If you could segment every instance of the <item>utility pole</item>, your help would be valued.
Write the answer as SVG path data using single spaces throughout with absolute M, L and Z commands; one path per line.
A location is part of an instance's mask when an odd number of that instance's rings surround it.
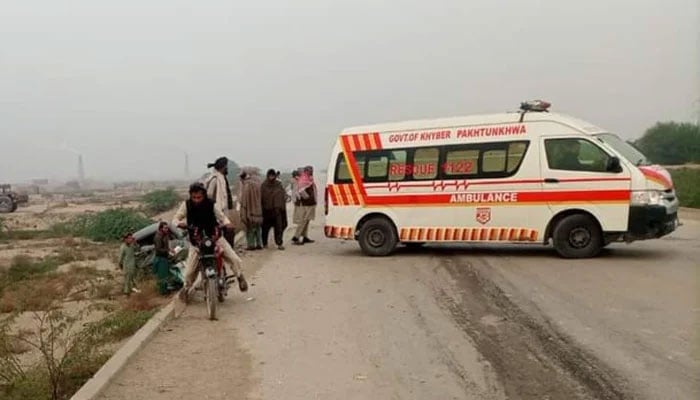
M 188 153 L 186 153 L 184 154 L 185 158 L 185 162 L 184 169 L 185 178 L 188 179 L 190 178 L 189 162 L 189 158 Z
M 80 183 L 83 183 L 85 179 L 84 167 L 83 163 L 83 159 L 81 154 L 79 154 L 78 157 L 78 179 Z

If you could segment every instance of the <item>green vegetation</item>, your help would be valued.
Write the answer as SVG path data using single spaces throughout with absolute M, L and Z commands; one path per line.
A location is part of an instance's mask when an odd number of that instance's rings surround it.
M 145 195 L 143 200 L 149 213 L 155 214 L 164 212 L 174 208 L 181 199 L 172 187 L 168 189 L 153 191 Z
M 103 280 L 110 273 L 83 268 L 75 268 L 66 273 L 55 272 L 55 266 L 68 256 L 61 255 L 41 260 L 31 260 L 25 257 L 17 257 L 8 271 L 0 273 L 2 282 L 12 282 L 0 297 L 0 362 L 0 399 L 68 400 L 111 356 L 113 345 L 131 336 L 150 319 L 164 300 L 158 293 L 154 282 L 143 282 L 142 291 L 119 302 L 99 302 L 68 311 L 63 308 L 64 302 L 77 294 L 90 293 L 93 300 L 103 298 L 103 292 L 119 291 L 119 282 Z M 32 318 L 31 323 L 23 322 L 23 329 L 16 329 L 17 316 L 29 314 Z M 85 323 L 87 316 L 97 312 L 100 319 L 94 322 Z M 31 357 L 22 356 L 31 352 Z
M 99 337 L 103 343 L 113 343 L 118 342 L 131 336 L 151 318 L 155 312 L 154 310 L 136 310 L 122 309 L 111 314 L 96 323 L 89 324 L 87 328 L 90 332 L 90 336 L 95 337 Z
M 119 240 L 127 233 L 136 231 L 152 223 L 150 219 L 138 212 L 130 209 L 119 208 L 108 210 L 93 214 L 82 215 L 66 223 L 58 224 L 51 229 L 52 233 L 58 236 L 71 236 L 84 237 L 92 240 L 101 242 Z
M 111 355 L 104 345 L 108 343 L 104 338 L 96 335 L 96 331 L 89 327 L 80 329 L 81 316 L 88 310 L 84 308 L 74 316 L 54 307 L 47 311 L 33 313 L 34 328 L 15 333 L 10 327 L 17 314 L 13 314 L 0 321 L 0 393 L 0 397 L 11 399 L 43 399 L 58 400 L 69 399 L 100 367 Z M 40 355 L 39 359 L 30 365 L 25 365 L 18 356 L 25 351 L 34 351 Z
M 700 169 L 681 168 L 683 169 L 671 170 L 671 172 L 677 194 L 680 200 L 682 207 L 700 208 Z
M 7 285 L 30 279 L 37 275 L 42 275 L 56 270 L 56 268 L 62 263 L 55 257 L 47 257 L 37 261 L 23 255 L 15 256 L 9 269 L 1 275 L 3 281 L 7 281 Z
M 68 400 L 110 358 L 111 352 L 108 345 L 118 342 L 131 336 L 146 323 L 155 311 L 151 310 L 146 311 L 122 310 L 110 313 L 99 321 L 88 324 L 81 328 L 81 317 L 91 309 L 87 306 L 75 315 L 71 315 L 53 306 L 50 310 L 33 313 L 34 329 L 16 332 L 11 329 L 11 324 L 18 314 L 16 313 L 0 320 L 0 398 L 9 399 Z M 22 362 L 18 356 L 29 351 L 34 351 L 40 355 L 39 359 L 28 365 Z
M 700 125 L 688 123 L 666 122 L 660 122 L 647 130 L 641 138 L 632 143 L 649 158 L 653 162 L 664 165 L 679 165 L 689 163 L 700 163 Z

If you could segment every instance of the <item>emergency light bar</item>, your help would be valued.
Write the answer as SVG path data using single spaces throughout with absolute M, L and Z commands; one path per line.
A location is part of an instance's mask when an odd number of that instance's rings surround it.
M 520 109 L 521 110 L 520 114 L 520 118 L 519 122 L 522 123 L 524 118 L 524 115 L 528 112 L 548 112 L 548 109 L 551 105 L 551 103 L 545 101 L 539 100 L 534 100 L 532 101 L 521 102 Z
M 534 112 L 548 112 L 548 109 L 551 105 L 551 103 L 545 101 L 539 100 L 532 101 L 522 102 L 520 107 L 521 111 L 525 112 L 529 111 Z

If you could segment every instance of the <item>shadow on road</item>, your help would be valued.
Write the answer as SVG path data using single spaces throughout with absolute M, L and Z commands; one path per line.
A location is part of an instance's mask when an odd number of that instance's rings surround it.
M 438 244 L 432 244 L 417 248 L 399 246 L 392 256 L 398 257 L 451 256 L 500 256 L 530 258 L 548 257 L 560 259 L 552 247 L 534 245 L 521 245 L 455 244 L 444 245 Z M 630 247 L 624 244 L 614 244 L 609 247 L 603 249 L 598 257 L 592 259 L 574 260 L 567 260 L 571 262 L 589 262 L 593 260 L 618 259 L 634 259 L 657 260 L 672 259 L 673 252 L 656 248 L 650 248 Z M 342 250 L 334 251 L 335 254 L 345 256 L 363 256 L 359 247 L 348 241 Z

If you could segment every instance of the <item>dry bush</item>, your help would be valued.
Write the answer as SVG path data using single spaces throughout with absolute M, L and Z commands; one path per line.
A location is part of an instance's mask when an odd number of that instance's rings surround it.
M 0 379 L 0 394 L 7 398 L 23 398 L 61 400 L 67 399 L 88 379 L 96 372 L 110 355 L 101 349 L 104 341 L 101 337 L 93 335 L 93 329 L 79 329 L 81 319 L 87 309 L 81 310 L 75 317 L 55 308 L 49 311 L 34 313 L 35 329 L 29 334 L 25 333 L 21 334 L 12 333 L 10 329 L 12 318 L 4 319 L 0 325 Z M 23 365 L 11 350 L 13 341 L 19 341 L 40 354 L 40 362 L 29 366 Z
M 63 240 L 63 246 L 68 247 L 74 247 L 79 245 L 80 243 L 75 238 L 71 237 L 65 237 Z
M 141 291 L 140 293 L 133 293 L 124 301 L 123 308 L 127 310 L 138 311 L 145 311 L 152 310 L 159 306 L 163 305 L 167 300 L 162 297 L 158 292 L 155 280 L 149 279 L 140 282 L 138 286 Z
M 24 282 L 20 283 L 11 289 L 4 292 L 0 301 L 0 312 L 6 313 L 18 310 L 29 311 L 45 311 L 49 310 L 54 306 L 54 302 L 63 298 L 68 294 L 68 290 L 58 281 L 51 279 L 36 280 L 38 281 Z
M 62 265 L 81 260 L 82 258 L 78 248 L 69 249 L 67 248 L 63 248 L 58 251 L 54 258 L 60 265 Z
M 115 282 L 109 281 L 100 281 L 96 282 L 91 282 L 91 287 L 89 291 L 91 299 L 97 299 L 102 300 L 115 298 L 119 291 L 119 286 Z

